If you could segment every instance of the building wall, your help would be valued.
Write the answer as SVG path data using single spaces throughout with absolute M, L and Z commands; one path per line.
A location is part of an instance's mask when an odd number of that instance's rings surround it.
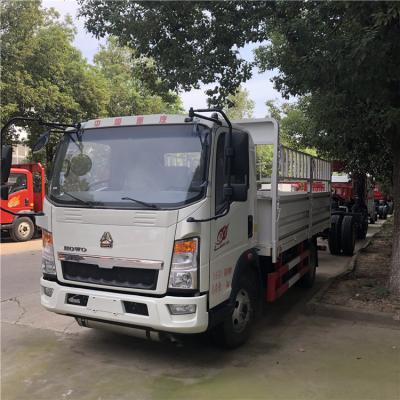
M 29 153 L 29 149 L 28 147 L 24 145 L 19 144 L 13 147 L 13 152 L 12 163 L 15 164 L 22 163 L 26 161 L 27 161 Z

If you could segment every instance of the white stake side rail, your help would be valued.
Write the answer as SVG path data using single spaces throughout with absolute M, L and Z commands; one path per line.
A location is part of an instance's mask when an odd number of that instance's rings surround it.
M 291 149 L 285 146 L 281 145 L 279 147 L 279 166 L 278 183 L 289 182 L 307 182 L 306 192 L 330 192 L 331 188 L 331 163 L 320 158 L 312 156 L 306 153 Z M 322 187 L 313 185 L 316 182 L 324 183 Z
M 259 190 L 257 194 L 258 215 L 256 219 L 257 225 L 260 254 L 272 257 L 272 262 L 276 262 L 280 253 L 330 227 L 331 166 L 329 162 L 302 152 L 296 151 L 279 144 L 279 133 L 277 121 L 271 119 L 253 119 L 234 122 L 241 128 L 248 131 L 251 135 L 255 145 L 269 145 L 273 147 L 272 171 L 271 177 L 263 177 L 257 173 L 260 183 L 271 182 L 267 190 Z M 290 187 L 289 191 L 282 190 L 285 186 Z

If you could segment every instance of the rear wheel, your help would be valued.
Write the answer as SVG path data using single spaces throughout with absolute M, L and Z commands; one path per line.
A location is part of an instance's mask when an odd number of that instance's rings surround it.
M 344 216 L 342 223 L 341 233 L 342 243 L 342 250 L 344 255 L 348 256 L 352 256 L 354 252 L 356 237 L 356 231 L 353 216 Z
M 32 221 L 29 217 L 21 217 L 16 219 L 15 219 L 10 230 L 10 235 L 13 240 L 21 242 L 31 240 L 34 234 L 34 225 Z
M 374 213 L 370 216 L 369 221 L 370 224 L 375 224 L 375 223 L 377 219 L 377 217 L 375 213 Z
M 316 275 L 316 269 L 318 262 L 318 249 L 316 244 L 314 241 L 310 243 L 309 250 L 310 254 L 308 259 L 309 271 L 305 274 L 303 276 L 298 282 L 298 286 L 302 287 L 303 288 L 312 288 L 314 284 Z
M 213 338 L 217 344 L 227 348 L 235 348 L 246 342 L 250 335 L 255 315 L 256 299 L 257 295 L 256 286 L 257 284 L 252 274 L 243 274 L 239 279 L 233 290 L 232 296 L 233 302 L 233 307 L 231 315 L 221 324 L 214 329 L 213 334 Z
M 329 231 L 328 240 L 329 247 L 331 255 L 338 255 L 340 254 L 341 246 L 341 230 L 342 216 L 340 215 L 332 215 L 331 218 L 331 227 Z

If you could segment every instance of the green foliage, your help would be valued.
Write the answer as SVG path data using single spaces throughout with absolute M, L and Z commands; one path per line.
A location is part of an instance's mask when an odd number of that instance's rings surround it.
M 106 46 L 101 46 L 99 51 L 94 57 L 94 62 L 98 70 L 104 77 L 107 82 L 107 87 L 109 95 L 109 101 L 106 107 L 108 116 L 118 116 L 155 113 L 179 113 L 183 111 L 180 99 L 176 94 L 165 90 L 160 80 L 155 73 L 154 62 L 150 59 L 144 57 L 140 58 L 135 58 L 135 52 L 127 47 L 120 47 L 116 39 L 111 37 L 107 41 Z
M 168 91 L 156 74 L 154 61 L 145 57 L 135 58 L 135 53 L 127 48 L 118 47 L 116 40 L 111 38 L 95 57 L 95 65 L 90 65 L 73 44 L 75 29 L 70 18 L 62 22 L 54 9 L 42 10 L 40 1 L 25 1 L 11 0 L 0 2 L 2 23 L 1 36 L 1 125 L 14 116 L 40 117 L 44 120 L 71 123 L 98 117 L 168 112 L 173 113 L 182 112 L 181 100 L 177 95 Z M 52 134 L 46 150 L 34 155 L 33 158 L 48 165 L 52 159 L 60 136 Z M 23 125 L 28 134 L 27 143 L 31 148 L 43 130 L 34 124 Z M 7 142 L 18 142 L 16 131 L 11 129 L 3 139 Z
M 368 172 L 375 176 L 390 176 L 392 169 L 392 153 L 400 139 L 400 40 L 400 4 L 390 2 L 308 2 L 283 3 L 279 4 L 270 25 L 270 43 L 256 51 L 258 64 L 262 70 L 280 68 L 274 79 L 275 85 L 283 95 L 307 96 L 301 107 L 310 123 L 307 131 L 299 130 L 300 135 L 294 137 L 301 143 L 318 148 L 320 154 L 345 161 L 348 170 Z
M 251 118 L 253 114 L 254 108 L 254 101 L 249 97 L 249 93 L 247 89 L 239 88 L 235 94 L 228 96 L 224 110 L 228 116 L 232 120 L 237 120 L 245 118 Z
M 273 154 L 274 154 L 272 145 L 256 145 L 256 161 L 257 181 L 266 178 L 270 178 L 272 174 L 273 158 Z M 270 181 L 267 182 L 270 183 Z
M 280 107 L 276 101 L 270 100 L 266 102 L 267 109 L 271 117 L 272 117 L 278 121 L 280 126 L 280 140 L 282 144 L 297 150 L 302 151 L 314 156 L 318 155 L 316 149 L 309 146 L 309 141 L 304 139 L 308 137 L 309 133 L 314 131 L 313 120 L 308 117 L 307 108 L 309 101 L 307 96 L 300 98 L 297 102 L 287 103 L 283 103 Z
M 87 29 L 97 36 L 113 35 L 118 37 L 121 44 L 126 45 L 138 52 L 140 56 L 150 57 L 154 59 L 158 74 L 171 90 L 198 88 L 200 83 L 217 83 L 217 87 L 208 91 L 212 104 L 223 106 L 228 95 L 236 92 L 242 83 L 251 77 L 252 64 L 241 58 L 237 48 L 243 47 L 247 42 L 265 39 L 264 26 L 262 22 L 270 9 L 274 7 L 273 3 L 264 2 L 232 1 L 217 2 L 207 1 L 176 1 L 160 2 L 150 1 L 142 2 L 127 0 L 111 1 L 105 0 L 77 0 L 81 5 L 80 13 L 85 17 Z
M 1 57 L 1 110 L 1 125 L 14 116 L 39 117 L 46 120 L 68 123 L 99 116 L 105 115 L 108 98 L 105 80 L 82 56 L 72 45 L 75 32 L 70 20 L 60 21 L 55 10 L 44 10 L 40 8 L 40 1 L 1 1 L 2 30 L 1 35 L 2 48 Z M 46 157 L 42 154 L 37 156 L 42 162 L 51 161 L 58 138 L 53 136 L 48 144 Z M 33 124 L 26 126 L 28 134 L 28 145 L 34 144 L 42 130 Z M 15 141 L 16 138 L 12 131 L 3 139 L 9 142 Z

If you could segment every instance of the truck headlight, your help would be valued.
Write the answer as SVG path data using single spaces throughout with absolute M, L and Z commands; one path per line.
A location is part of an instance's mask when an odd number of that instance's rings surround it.
M 54 253 L 53 242 L 53 238 L 51 233 L 43 229 L 42 232 L 42 273 L 48 275 L 56 275 L 56 270 Z
M 197 238 L 188 239 L 175 241 L 169 280 L 169 289 L 198 289 L 198 266 L 199 242 Z

